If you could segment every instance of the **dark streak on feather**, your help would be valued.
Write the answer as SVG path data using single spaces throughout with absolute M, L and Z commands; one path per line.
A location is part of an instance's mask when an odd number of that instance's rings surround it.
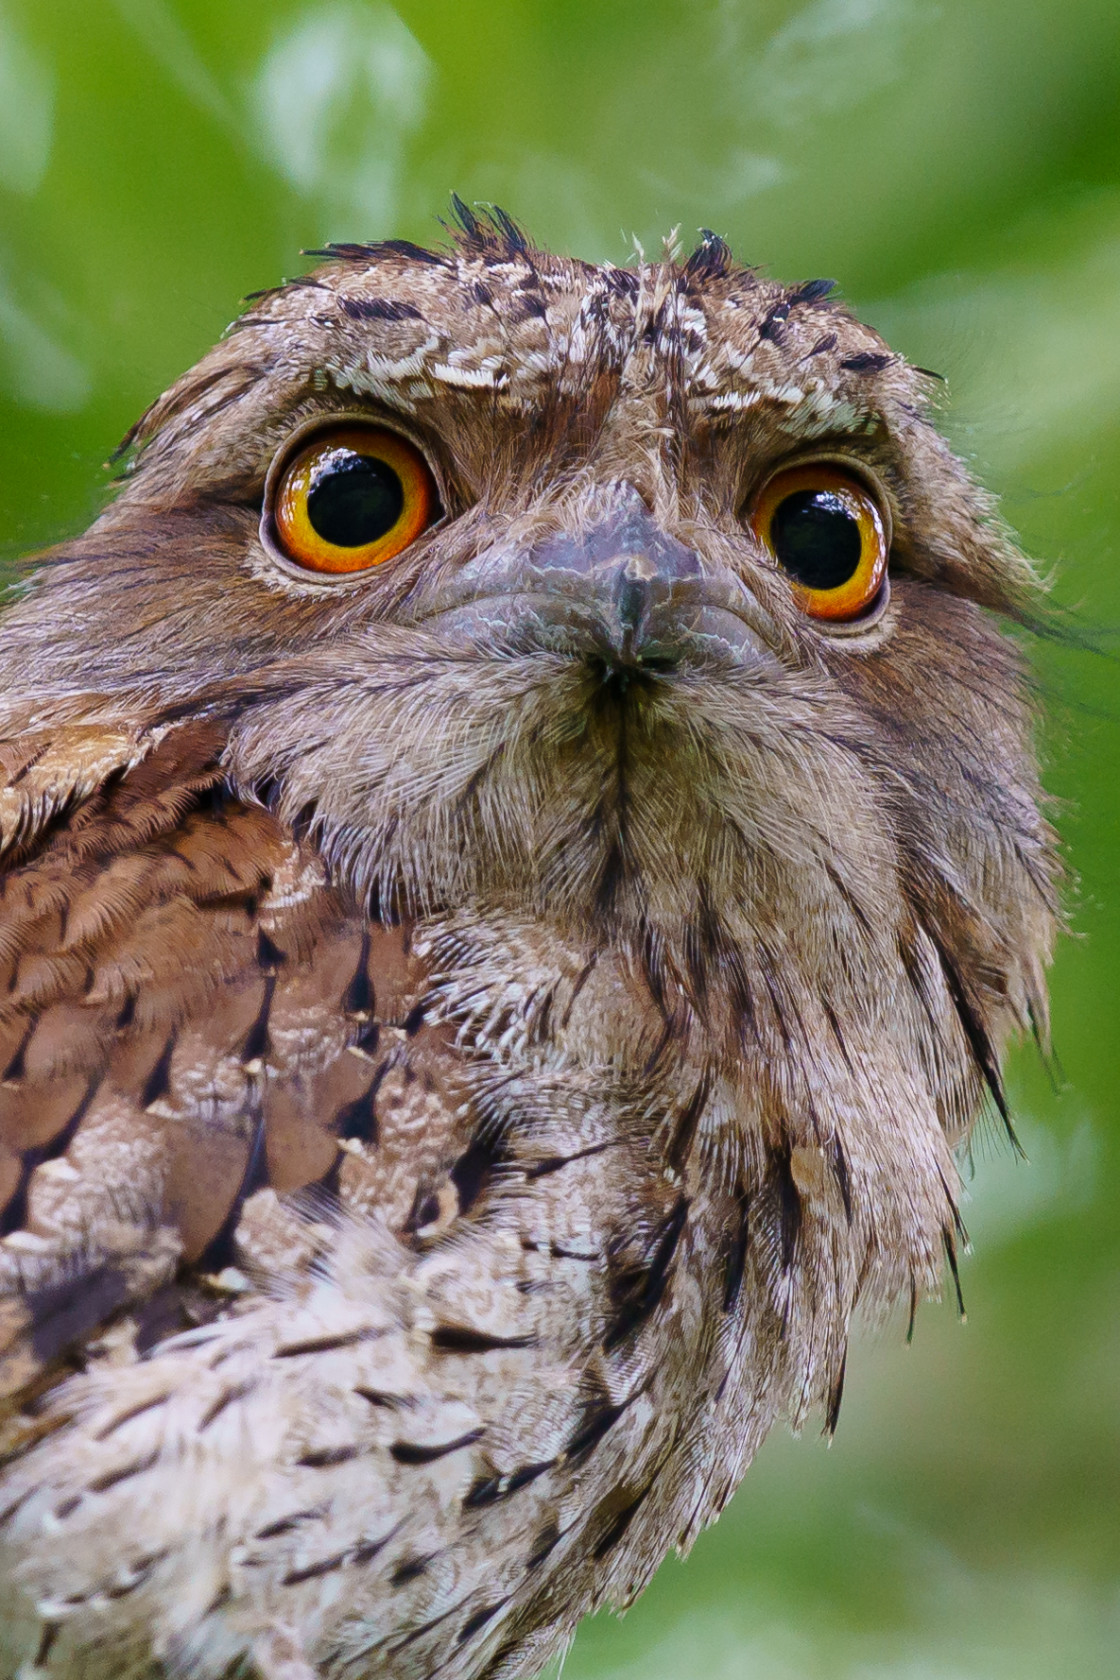
M 106 1440 L 121 1427 L 147 1412 L 163 1404 L 169 1398 L 166 1392 L 139 1401 L 123 1412 L 115 1414 L 110 1420 L 92 1433 L 92 1439 L 99 1441 Z
M 790 1154 L 788 1149 L 772 1151 L 773 1180 L 778 1193 L 781 1265 L 784 1272 L 788 1273 L 792 1267 L 803 1216 L 801 1197 L 796 1185 L 791 1168 Z
M 866 373 L 881 371 L 893 362 L 894 358 L 890 353 L 862 352 L 842 360 L 839 365 L 842 369 L 853 372 Z
M 197 1430 L 200 1435 L 231 1405 L 251 1394 L 255 1387 L 255 1383 L 247 1380 L 227 1387 L 218 1396 L 205 1410 L 199 1418 Z
M 660 1304 L 665 1292 L 678 1245 L 686 1224 L 689 1206 L 689 1199 L 682 1194 L 657 1231 L 652 1254 L 647 1265 L 638 1267 L 628 1266 L 609 1280 L 612 1312 L 613 1316 L 603 1339 L 604 1350 L 608 1352 L 641 1327 Z
M 392 1444 L 389 1450 L 395 1461 L 403 1465 L 425 1465 L 472 1444 L 479 1440 L 485 1432 L 482 1427 L 478 1427 L 449 1442 L 432 1445 L 399 1441 Z
M 750 1235 L 751 1195 L 746 1185 L 740 1185 L 737 1197 L 737 1223 L 729 1241 L 725 1265 L 725 1278 L 722 1305 L 724 1313 L 730 1312 L 738 1301 L 744 1275 Z
M 838 283 L 835 279 L 819 278 L 801 284 L 790 292 L 790 305 L 808 304 L 822 300 L 835 290 Z
M 369 972 L 370 932 L 368 924 L 363 928 L 359 957 L 353 974 L 344 991 L 340 1002 L 343 1013 L 352 1017 L 365 1018 L 376 1011 L 375 994 Z
M 305 1566 L 289 1570 L 281 1579 L 280 1585 L 298 1585 L 310 1580 L 314 1580 L 343 1567 L 353 1560 L 353 1552 L 348 1548 L 342 1551 Z
M 576 978 L 566 1007 L 561 1020 L 562 1027 L 567 1028 L 570 1022 L 573 1009 L 585 985 L 596 967 L 599 957 L 599 952 L 594 950 Z
M 500 1336 L 467 1326 L 441 1325 L 432 1331 L 430 1340 L 432 1348 L 439 1352 L 461 1354 L 475 1354 L 501 1350 L 520 1349 L 535 1345 L 536 1338 L 530 1335 Z
M 257 935 L 257 949 L 256 958 L 258 966 L 267 974 L 273 973 L 287 961 L 287 955 L 276 945 L 263 928 L 258 926 Z
M 342 296 L 339 301 L 344 314 L 354 320 L 376 320 L 394 322 L 405 320 L 423 320 L 422 312 L 414 305 L 406 302 L 379 298 L 354 298 Z
M 566 1456 L 569 1461 L 575 1462 L 588 1455 L 623 1414 L 625 1405 L 615 1404 L 603 1397 L 590 1400 L 585 1405 L 581 1422 L 571 1438 L 566 1449 Z
M 853 1220 L 853 1206 L 850 1175 L 846 1154 L 840 1137 L 837 1135 L 832 1138 L 832 1153 L 834 1173 L 842 1198 L 847 1224 L 851 1227 Z
M 28 1218 L 30 1185 L 33 1174 L 40 1165 L 47 1161 L 59 1158 L 67 1151 L 100 1086 L 100 1076 L 94 1076 L 88 1083 L 81 1099 L 72 1113 L 48 1142 L 24 1150 L 20 1157 L 20 1171 L 17 1185 L 5 1205 L 0 1210 L 0 1238 L 22 1228 Z
M 145 1110 L 168 1094 L 170 1087 L 170 1069 L 176 1042 L 176 1033 L 174 1029 L 168 1036 L 160 1055 L 148 1076 L 141 1094 L 140 1107 Z
M 353 1392 L 373 1406 L 390 1410 L 399 1410 L 413 1403 L 411 1397 L 393 1394 L 364 1385 L 356 1385 Z
M 486 1605 L 474 1613 L 463 1623 L 456 1636 L 456 1644 L 461 1645 L 465 1643 L 501 1610 L 509 1600 L 502 1599 L 494 1603 Z
M 263 1111 L 258 1107 L 254 1120 L 254 1129 L 242 1177 L 230 1207 L 221 1225 L 199 1257 L 196 1265 L 204 1272 L 216 1272 L 236 1263 L 236 1234 L 244 1206 L 249 1197 L 268 1184 L 268 1169 L 265 1125 Z
M 460 1215 L 468 1212 L 492 1177 L 494 1169 L 504 1158 L 504 1153 L 498 1140 L 477 1135 L 451 1167 L 449 1177 L 458 1194 Z
M 534 1180 L 550 1175 L 578 1161 L 590 1158 L 603 1153 L 614 1145 L 610 1142 L 602 1142 L 574 1152 L 570 1155 L 545 1157 L 525 1168 L 526 1179 Z
M 85 1485 L 84 1491 L 94 1493 L 104 1492 L 126 1480 L 144 1473 L 155 1465 L 159 1457 L 159 1447 L 131 1460 L 124 1465 L 118 1465 L 89 1480 Z
M 666 1153 L 670 1165 L 679 1172 L 683 1170 L 690 1155 L 698 1125 L 708 1102 L 711 1089 L 711 1076 L 709 1071 L 705 1070 L 691 1096 L 680 1112 L 674 1124 Z
M 361 1455 L 361 1446 L 351 1443 L 310 1450 L 296 1458 L 296 1463 L 299 1467 L 310 1468 L 327 1468 L 352 1461 Z
M 376 1147 L 379 1142 L 379 1126 L 376 1111 L 376 1097 L 387 1070 L 387 1064 L 383 1064 L 377 1071 L 364 1093 L 338 1110 L 334 1118 L 332 1129 L 337 1137 L 344 1140 L 356 1140 L 370 1147 Z
M 368 243 L 337 242 L 322 248 L 312 248 L 302 251 L 303 255 L 338 261 L 372 264 L 380 259 L 400 258 L 430 266 L 449 267 L 450 263 L 446 256 L 402 239 L 392 239 Z
M 25 1063 L 26 1051 L 39 1023 L 39 1017 L 36 1013 L 30 1017 L 16 1049 L 2 1075 L 2 1084 L 13 1084 L 23 1080 L 26 1072 Z
M 733 268 L 733 257 L 730 247 L 722 238 L 709 229 L 701 229 L 701 241 L 684 263 L 682 273 L 689 284 L 702 285 L 710 281 L 725 278 Z
M 553 1520 L 545 1523 L 538 1533 L 535 1543 L 526 1561 L 526 1572 L 534 1570 L 543 1562 L 559 1542 L 561 1534 L 558 1524 Z
M 835 1435 L 843 1396 L 846 1367 L 846 1352 L 842 1355 L 838 1373 L 830 1390 L 826 1413 L 825 1432 L 830 1438 Z
M 364 1328 L 352 1331 L 309 1338 L 279 1346 L 273 1352 L 272 1358 L 288 1358 L 333 1351 L 357 1345 L 364 1341 L 374 1339 L 381 1333 Z
M 618 1545 L 627 1532 L 631 1523 L 652 1489 L 652 1483 L 644 1488 L 621 1509 L 613 1517 L 604 1532 L 594 1546 L 593 1555 L 596 1560 L 600 1560 Z
M 942 1234 L 945 1251 L 954 1286 L 959 1316 L 962 1321 L 967 1317 L 966 1313 L 961 1283 L 955 1238 L 952 1231 L 946 1226 Z
M 407 1558 L 395 1567 L 389 1576 L 390 1584 L 394 1587 L 405 1585 L 426 1572 L 430 1564 L 438 1554 L 430 1553 Z
M 758 330 L 758 340 L 769 341 L 780 347 L 784 342 L 784 324 L 790 312 L 791 302 L 787 299 L 783 299 L 772 306 L 760 324 Z
M 265 1059 L 270 1051 L 269 1020 L 276 987 L 276 973 L 272 972 L 265 975 L 262 1002 L 256 1018 L 250 1027 L 241 1049 L 240 1060 L 245 1065 Z
M 404 1019 L 402 1027 L 407 1036 L 413 1036 L 419 1031 L 424 1022 L 426 1012 L 424 1003 L 421 1001 L 414 1006 Z
M 322 1516 L 326 1507 L 318 1506 L 290 1513 L 267 1524 L 255 1532 L 254 1539 L 263 1540 L 279 1537 L 292 1531 L 305 1522 L 316 1520 Z
M 922 924 L 937 953 L 949 994 L 974 1060 L 1002 1120 L 1008 1138 L 1016 1152 L 1022 1159 L 1025 1155 L 1014 1129 L 994 1048 L 979 1014 L 968 997 L 963 978 L 946 945 L 928 918 Z

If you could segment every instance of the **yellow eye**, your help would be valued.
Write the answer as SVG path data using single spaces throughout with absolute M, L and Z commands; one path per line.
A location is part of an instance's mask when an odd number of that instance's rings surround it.
M 873 604 L 880 593 L 886 573 L 890 541 L 887 519 L 869 488 L 855 475 L 828 463 L 812 462 L 778 471 L 765 486 L 754 507 L 751 522 L 756 533 L 792 581 L 794 596 L 809 617 L 837 622 L 855 620 Z
M 438 496 L 430 469 L 419 450 L 402 436 L 387 429 L 350 422 L 318 434 L 285 467 L 273 491 L 272 516 L 275 533 L 286 556 L 300 567 L 320 574 L 350 574 L 375 567 L 402 553 L 439 514 Z

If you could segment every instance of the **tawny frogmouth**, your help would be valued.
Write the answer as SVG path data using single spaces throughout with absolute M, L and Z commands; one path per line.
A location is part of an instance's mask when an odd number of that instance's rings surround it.
M 588 1608 L 631 1601 L 671 1545 L 685 1547 L 724 1504 L 775 1417 L 837 1416 L 852 1313 L 936 1290 L 958 1226 L 955 1151 L 984 1099 L 1001 1105 L 998 1059 L 1009 1032 L 1043 1022 L 1056 867 L 1038 792 L 1019 657 L 996 620 L 1022 614 L 1036 588 L 1028 565 L 926 416 L 927 381 L 813 282 L 788 289 L 738 265 L 713 235 L 688 257 L 597 268 L 532 249 L 506 217 L 464 215 L 452 246 L 334 246 L 317 272 L 265 295 L 138 423 L 121 492 L 85 534 L 48 555 L 3 620 L 0 827 L 0 1385 L 0 1674 L 88 1679 L 528 1676 L 564 1643 Z

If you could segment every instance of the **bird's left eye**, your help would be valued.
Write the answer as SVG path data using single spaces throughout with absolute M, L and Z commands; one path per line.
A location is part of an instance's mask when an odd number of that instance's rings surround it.
M 318 574 L 341 575 L 359 573 L 387 562 L 407 548 L 439 515 L 438 496 L 430 468 L 419 450 L 403 436 L 385 428 L 349 423 L 319 433 L 285 465 L 273 489 L 265 512 L 283 555 L 301 568 Z
M 794 596 L 807 615 L 825 621 L 850 622 L 867 613 L 883 591 L 890 545 L 889 525 L 885 512 L 865 482 L 854 473 L 829 463 L 809 462 L 775 472 L 752 507 L 751 522 L 756 533 L 791 580 Z

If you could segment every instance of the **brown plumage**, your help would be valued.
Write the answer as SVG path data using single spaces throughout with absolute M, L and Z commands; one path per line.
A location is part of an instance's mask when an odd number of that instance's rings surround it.
M 631 1601 L 671 1545 L 686 1547 L 726 1501 L 774 1418 L 837 1413 L 852 1313 L 936 1290 L 958 1229 L 954 1152 L 986 1097 L 1002 1105 L 997 1061 L 1010 1032 L 1043 1025 L 1055 865 L 1038 793 L 1019 658 L 995 618 L 1022 612 L 1035 587 L 1029 568 L 925 416 L 924 380 L 814 282 L 789 290 L 738 266 L 711 235 L 691 257 L 599 269 L 532 250 L 511 223 L 465 215 L 452 247 L 338 246 L 318 272 L 266 295 L 141 421 L 122 492 L 85 535 L 48 556 L 3 622 L 0 939 L 0 1674 L 90 1677 L 510 1676 L 534 1673 L 594 1605 Z M 277 551 L 272 488 L 295 447 L 341 416 L 386 424 L 427 459 L 442 516 L 387 563 L 337 577 L 302 571 Z M 849 620 L 812 617 L 748 513 L 777 468 L 822 461 L 866 487 L 890 528 L 890 583 Z

